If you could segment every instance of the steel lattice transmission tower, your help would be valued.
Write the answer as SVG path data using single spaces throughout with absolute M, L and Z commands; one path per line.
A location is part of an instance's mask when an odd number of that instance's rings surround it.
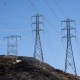
M 35 17 L 36 21 L 33 23 L 31 23 L 36 25 L 36 29 L 35 29 L 32 31 L 36 31 L 36 36 L 35 41 L 34 52 L 33 56 L 35 59 L 39 59 L 42 63 L 43 61 L 44 63 L 43 54 L 41 43 L 40 35 L 40 31 L 44 31 L 41 29 L 40 28 L 40 24 L 44 24 L 41 22 L 40 23 L 40 18 L 44 16 L 37 14 L 31 17 Z
M 66 28 L 61 29 L 64 30 L 68 31 L 67 32 L 67 35 L 63 36 L 63 38 L 67 38 L 67 44 L 66 53 L 65 66 L 65 72 L 69 72 L 67 71 L 71 69 L 74 73 L 76 75 L 77 75 L 75 63 L 73 52 L 72 48 L 71 39 L 72 38 L 76 36 L 72 35 L 71 34 L 71 30 L 76 29 L 73 27 L 71 27 L 70 23 L 73 22 L 75 23 L 75 20 L 71 20 L 68 18 L 65 20 L 61 22 L 64 23 L 62 22 L 66 23 Z
M 21 40 L 21 36 L 13 35 L 9 36 L 3 38 L 7 40 L 7 55 L 11 55 L 18 56 L 18 39 L 20 38 Z

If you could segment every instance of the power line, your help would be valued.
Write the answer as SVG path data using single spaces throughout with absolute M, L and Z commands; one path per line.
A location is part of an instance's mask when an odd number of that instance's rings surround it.
M 53 30 L 59 34 L 60 34 L 60 32 L 56 30 L 56 29 L 48 19 L 44 16 L 45 21 L 49 24 L 52 29 L 53 27 Z M 37 12 L 41 13 L 38 9 L 32 1 L 31 3 L 31 0 L 30 1 L 28 0 L 34 10 L 35 10 L 36 7 Z M 47 44 L 46 43 L 46 45 L 47 45 Z
M 65 18 L 67 17 L 61 8 L 56 0 L 54 0 L 54 1 L 59 10 Z M 52 0 L 52 1 L 53 1 L 53 0 Z
M 23 16 L 25 18 L 25 16 L 21 12 L 18 12 L 18 10 L 15 9 L 14 6 L 10 5 L 7 1 L 3 1 L 3 0 L 0 2 L 5 5 L 10 9 L 17 14 L 17 16 L 20 16 L 20 17 Z M 11 21 L 10 19 L 9 22 L 28 22 L 26 20 L 19 21 L 19 20 L 18 21 Z M 3 23 L 4 25 L 9 25 L 7 24 L 8 22 L 5 21 L 5 19 L 4 20 Z M 2 21 L 2 20 L 1 20 Z M 8 20 L 7 20 L 8 21 Z M 5 21 L 5 22 L 4 21 Z M 8 30 L 7 31 L 8 31 Z
M 80 46 L 79 48 L 79 40 L 78 42 L 79 39 L 77 35 L 78 35 L 76 31 L 76 44 L 78 53 L 78 55 L 80 51 L 79 50 Z
M 53 9 L 50 5 L 47 0 L 44 0 L 46 4 L 50 10 L 56 17 L 59 21 L 60 21 L 59 15 L 58 17 L 57 15 Z
M 34 12 L 39 13 L 41 14 L 37 7 L 35 5 L 31 0 L 28 0 L 28 1 L 32 6 Z M 24 1 L 25 1 L 26 0 L 24 0 Z
M 51 50 L 50 50 L 51 48 L 50 48 L 51 46 L 50 47 L 48 42 L 49 42 L 49 40 L 45 38 L 45 36 L 44 36 L 44 42 L 42 42 L 46 44 L 45 47 L 46 47 L 46 50 L 47 52 L 44 53 L 48 59 L 49 60 L 51 61 L 51 58 L 50 59 L 51 55 L 49 55 L 51 53 Z M 49 52 L 49 53 L 48 53 Z M 45 54 L 46 53 L 46 54 Z
M 49 20 L 44 16 L 45 21 L 51 26 L 49 27 L 52 27 L 54 31 L 58 33 L 59 34 L 61 33 L 58 31 L 57 30 Z M 28 0 L 32 7 L 32 9 L 37 10 L 38 13 L 42 14 L 39 10 L 31 0 Z
M 3 1 L 1 2 L 5 5 L 7 5 L 7 7 L 15 12 L 18 16 L 22 16 L 25 17 L 22 13 L 18 12 L 14 7 L 11 6 L 13 5 L 11 5 L 5 1 Z
M 20 30 L 19 29 L 17 30 L 11 30 L 7 29 L 5 30 L 0 30 L 0 32 L 21 32 L 28 31 L 24 29 Z
M 51 26 L 49 27 L 52 27 L 54 31 L 58 33 L 59 34 L 61 33 L 58 31 L 57 30 L 51 22 L 44 16 L 45 21 Z

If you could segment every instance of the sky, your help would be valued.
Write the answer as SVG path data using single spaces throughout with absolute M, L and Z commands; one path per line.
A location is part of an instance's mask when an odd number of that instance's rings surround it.
M 35 18 L 31 19 L 31 17 L 37 14 L 43 15 L 43 19 L 39 20 L 44 23 L 44 27 L 43 25 L 40 25 L 40 28 L 44 30 L 43 32 L 40 32 L 41 41 L 43 53 L 44 58 L 44 62 L 48 63 L 49 64 L 55 68 L 60 69 L 64 71 L 65 64 L 66 48 L 66 38 L 64 39 L 62 39 L 62 36 L 66 35 L 66 31 L 62 31 L 61 33 L 61 29 L 66 27 L 65 23 L 61 25 L 61 21 L 66 20 L 68 18 L 72 20 L 75 20 L 76 24 L 71 23 L 72 25 L 71 26 L 76 28 L 76 30 L 72 31 L 71 35 L 72 34 L 76 36 L 76 38 L 72 38 L 72 42 L 73 52 L 75 60 L 76 67 L 77 73 L 79 76 L 80 74 L 80 55 L 80 40 L 79 34 L 80 36 L 80 17 L 79 19 L 80 13 L 79 9 L 80 7 L 80 0 L 0 0 L 0 54 L 2 55 L 6 55 L 7 53 L 7 41 L 3 39 L 5 38 L 3 37 L 7 37 L 9 35 L 16 35 L 21 36 L 21 41 L 19 38 L 18 41 L 18 55 L 21 56 L 25 56 L 32 57 L 34 52 L 35 36 L 35 32 L 33 32 L 31 31 L 35 29 L 35 26 L 30 25 L 34 22 L 35 22 Z M 71 70 L 71 72 L 69 71 L 71 74 L 72 72 Z

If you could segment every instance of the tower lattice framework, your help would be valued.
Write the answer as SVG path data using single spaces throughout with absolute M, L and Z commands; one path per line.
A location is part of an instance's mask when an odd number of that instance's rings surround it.
M 63 36 L 63 38 L 67 38 L 67 45 L 66 52 L 65 65 L 65 72 L 68 72 L 68 70 L 72 70 L 73 71 L 75 75 L 77 75 L 75 63 L 73 52 L 71 40 L 71 38 L 75 37 L 75 36 L 71 34 L 71 30 L 74 30 L 76 28 L 72 27 L 71 27 L 70 23 L 73 22 L 75 22 L 75 20 L 71 20 L 68 18 L 65 20 L 61 22 L 64 23 L 62 22 L 66 23 L 66 28 L 65 28 L 61 30 L 66 30 L 67 31 L 67 35 Z
M 18 56 L 18 39 L 20 38 L 21 40 L 21 36 L 13 35 L 9 36 L 3 38 L 7 40 L 7 53 L 8 57 L 10 55 Z
M 44 62 L 43 55 L 42 47 L 41 42 L 40 35 L 40 31 L 42 31 L 41 27 L 40 29 L 40 24 L 44 24 L 41 22 L 40 21 L 40 17 L 41 19 L 42 15 L 37 14 L 31 17 L 35 17 L 36 21 L 33 23 L 31 23 L 36 25 L 36 27 L 33 31 L 37 32 L 36 33 L 35 44 L 34 48 L 34 52 L 33 57 L 36 59 L 38 59 L 42 62 Z

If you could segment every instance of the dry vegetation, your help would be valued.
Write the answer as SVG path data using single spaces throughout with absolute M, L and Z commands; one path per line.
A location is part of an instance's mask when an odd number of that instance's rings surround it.
M 45 63 L 42 63 L 37 60 L 36 59 L 36 64 L 34 63 L 34 59 L 30 57 L 18 57 L 18 59 L 22 60 L 22 62 L 16 63 L 14 65 L 15 58 L 10 58 L 10 57 L 8 58 L 4 57 L 0 57 L 0 80 L 80 80 L 80 78 L 77 76 L 70 74 L 64 73 L 63 71 L 56 69 L 55 69 L 49 65 Z

